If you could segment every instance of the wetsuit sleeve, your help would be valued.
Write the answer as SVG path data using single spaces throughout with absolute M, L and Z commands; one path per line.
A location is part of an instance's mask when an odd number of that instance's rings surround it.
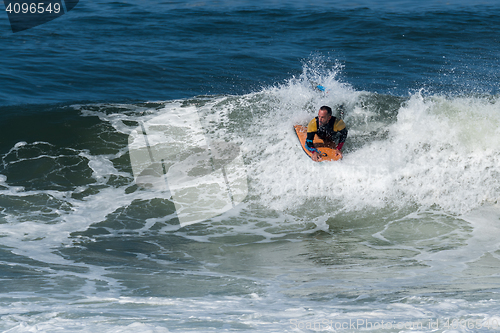
M 313 142 L 315 134 L 316 133 L 310 132 L 308 134 L 307 132 L 307 137 L 305 143 L 305 147 L 308 151 L 313 152 L 321 153 L 320 152 L 320 151 L 314 147 Z
M 334 123 L 334 131 L 338 132 L 340 134 L 339 137 L 339 142 L 336 148 L 340 150 L 342 148 L 347 137 L 348 131 L 345 124 L 342 119 L 340 119 Z
M 308 151 L 313 152 L 322 153 L 317 149 L 315 148 L 313 144 L 314 136 L 315 136 L 317 132 L 317 128 L 316 119 L 314 119 L 309 122 L 307 129 L 307 135 L 305 143 L 305 147 Z
M 345 128 L 340 131 L 339 130 L 340 135 L 339 142 L 337 146 L 338 151 L 339 150 L 342 149 L 342 148 L 347 137 L 348 132 L 347 128 Z

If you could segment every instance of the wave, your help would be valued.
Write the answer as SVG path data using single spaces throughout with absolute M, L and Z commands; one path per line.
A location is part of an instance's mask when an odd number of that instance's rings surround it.
M 301 221 L 304 214 L 311 220 L 324 216 L 381 208 L 402 209 L 409 207 L 438 209 L 447 213 L 460 215 L 486 204 L 497 203 L 500 193 L 500 150 L 497 144 L 500 140 L 500 108 L 498 96 L 447 96 L 418 91 L 402 97 L 358 91 L 340 79 L 342 68 L 339 64 L 326 69 L 313 61 L 305 64 L 303 74 L 283 83 L 244 95 L 199 96 L 189 99 L 131 104 L 98 104 L 72 105 L 72 112 L 55 112 L 56 119 L 45 120 L 78 129 L 78 136 L 74 137 L 64 146 L 65 139 L 53 131 L 46 141 L 23 142 L 15 140 L 14 129 L 7 141 L 18 141 L 3 152 L 0 184 L 4 219 L 11 221 L 39 220 L 49 223 L 66 219 L 81 208 L 80 216 L 85 215 L 85 210 L 94 211 L 96 219 L 102 221 L 118 210 L 131 206 L 135 202 L 147 202 L 157 208 L 155 214 L 141 209 L 136 213 L 143 220 L 160 219 L 168 226 L 176 220 L 170 193 L 150 191 L 135 185 L 127 143 L 131 132 L 141 124 L 174 111 L 195 110 L 208 140 L 230 142 L 239 146 L 247 173 L 248 193 L 240 208 L 219 218 L 235 218 L 254 214 L 253 207 L 268 210 L 271 217 L 277 211 Z M 314 163 L 303 153 L 292 130 L 294 124 L 305 124 L 316 115 L 320 105 L 334 106 L 343 103 L 347 109 L 344 119 L 349 130 L 343 161 L 332 163 Z M 99 208 L 88 203 L 117 198 L 113 204 Z M 314 89 L 316 83 L 328 88 L 325 92 Z M 89 219 L 80 226 L 89 226 L 97 221 Z

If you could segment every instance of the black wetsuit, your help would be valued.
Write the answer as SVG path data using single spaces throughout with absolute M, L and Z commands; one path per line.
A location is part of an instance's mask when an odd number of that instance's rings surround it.
M 347 137 L 348 132 L 345 124 L 342 119 L 338 119 L 332 116 L 329 122 L 324 126 L 319 126 L 319 120 L 317 116 L 309 122 L 307 130 L 307 136 L 305 145 L 306 149 L 312 152 L 316 152 L 320 153 L 313 145 L 314 136 L 318 135 L 322 140 L 334 142 L 338 139 L 337 149 L 341 149 Z

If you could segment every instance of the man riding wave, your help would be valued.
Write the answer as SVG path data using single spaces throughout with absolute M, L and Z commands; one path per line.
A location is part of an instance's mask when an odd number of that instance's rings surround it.
M 332 116 L 332 109 L 327 106 L 322 106 L 318 112 L 318 116 L 310 121 L 307 128 L 307 136 L 305 144 L 305 148 L 312 153 L 312 159 L 315 161 L 319 161 L 322 153 L 316 148 L 315 149 L 313 142 L 315 134 L 325 142 L 330 142 L 335 145 L 337 150 L 341 150 L 347 137 L 348 132 L 345 124 L 343 120 Z M 343 108 L 342 104 L 339 108 Z M 338 144 L 334 143 L 338 140 Z

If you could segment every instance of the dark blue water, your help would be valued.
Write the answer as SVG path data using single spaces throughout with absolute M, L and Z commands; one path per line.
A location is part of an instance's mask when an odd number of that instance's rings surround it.
M 466 91 L 496 93 L 497 85 L 499 10 L 492 2 L 466 6 L 442 4 L 432 1 L 427 7 L 404 2 L 374 3 L 368 1 L 357 6 L 325 2 L 311 6 L 300 1 L 259 5 L 244 2 L 200 3 L 193 2 L 157 3 L 149 1 L 127 2 L 104 2 L 82 1 L 75 10 L 54 21 L 20 33 L 12 34 L 5 15 L 2 23 L 2 65 L 1 74 L 3 86 L 0 96 L 0 105 L 33 104 L 84 101 L 137 101 L 185 98 L 202 94 L 242 94 L 282 82 L 301 73 L 304 62 L 320 58 L 326 68 L 337 62 L 343 65 L 342 79 L 360 90 L 403 95 L 412 89 L 427 89 L 454 93 Z
M 107 1 L 81 1 L 73 10 L 51 22 L 13 34 L 6 13 L 0 19 L 0 331 L 80 332 L 349 331 L 488 331 L 499 328 L 500 194 L 500 101 L 499 94 L 500 6 L 496 1 L 305 1 Z M 200 222 L 186 224 L 175 193 L 176 176 L 166 167 L 165 156 L 181 146 L 177 159 L 196 157 L 199 141 L 231 147 L 232 168 L 225 169 L 224 180 L 234 199 L 235 168 L 245 191 L 236 204 Z M 298 144 L 291 125 L 308 123 L 322 105 L 346 106 L 345 122 L 349 131 L 342 161 L 328 164 L 309 161 Z M 183 210 L 213 209 L 226 197 L 202 182 L 190 185 L 203 199 Z M 144 186 L 139 177 L 160 175 L 161 189 Z M 161 153 L 162 170 L 155 174 L 154 157 Z M 318 83 L 326 87 L 326 93 L 314 88 Z M 147 154 L 140 156 L 142 144 L 149 149 Z

